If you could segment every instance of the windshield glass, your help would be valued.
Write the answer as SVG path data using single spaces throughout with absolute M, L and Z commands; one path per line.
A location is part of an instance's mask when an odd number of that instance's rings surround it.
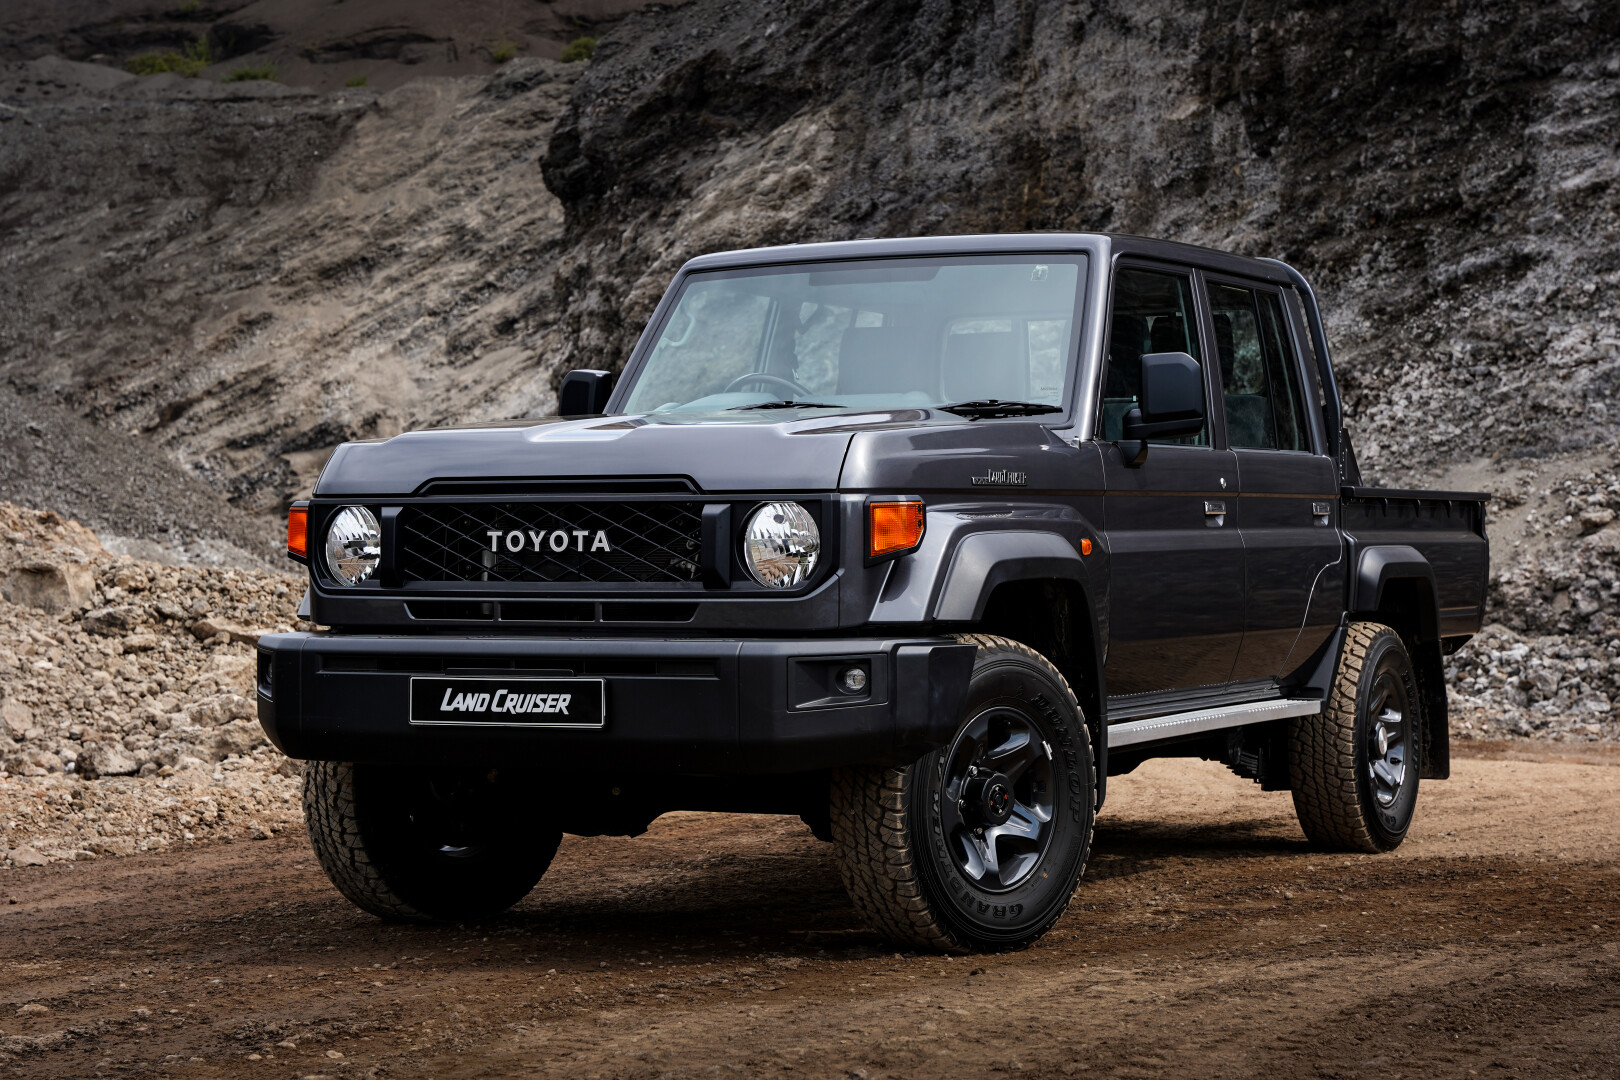
M 1072 331 L 1077 322 L 1085 255 L 1033 255 L 896 259 L 751 268 L 690 274 L 636 377 L 625 407 L 629 413 L 767 408 L 844 409 L 918 408 L 989 399 L 1062 407 L 1066 404 L 1072 365 Z

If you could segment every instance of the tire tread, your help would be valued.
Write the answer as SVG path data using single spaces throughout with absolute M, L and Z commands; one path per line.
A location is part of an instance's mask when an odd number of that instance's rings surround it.
M 343 896 L 362 909 L 384 919 L 408 921 L 429 921 L 430 916 L 402 899 L 391 888 L 368 853 L 360 827 L 354 791 L 354 766 L 350 762 L 312 761 L 304 769 L 302 799 L 306 828 L 317 858 L 331 882 Z
M 928 900 L 920 874 L 920 855 L 908 837 L 906 802 L 912 780 L 911 768 L 859 766 L 836 770 L 831 785 L 831 823 L 841 878 L 857 911 L 868 924 L 893 943 L 930 951 L 969 952 L 974 947 L 957 935 Z M 981 634 L 956 635 L 958 641 L 978 646 L 980 658 L 987 652 L 1008 653 L 1041 668 L 1074 700 L 1072 689 L 1057 668 L 1037 651 L 1013 639 Z M 1027 936 L 1036 939 L 1060 918 L 1073 896 L 1072 890 L 1053 910 L 1049 918 Z M 1084 850 L 1089 856 L 1096 805 L 1088 816 Z M 1092 772 L 1090 789 L 1095 802 L 1095 754 L 1087 752 L 1087 766 Z M 1089 738 L 1081 714 L 1081 737 Z M 1083 860 L 1076 876 L 1077 883 L 1085 868 Z
M 1375 622 L 1354 622 L 1348 627 L 1329 696 L 1321 713 L 1300 719 L 1290 729 L 1289 752 L 1293 800 L 1300 825 L 1312 843 L 1334 850 L 1378 853 L 1388 849 L 1367 825 L 1360 797 L 1360 779 L 1356 766 L 1356 736 L 1358 699 L 1370 652 L 1380 635 L 1395 635 L 1393 628 Z

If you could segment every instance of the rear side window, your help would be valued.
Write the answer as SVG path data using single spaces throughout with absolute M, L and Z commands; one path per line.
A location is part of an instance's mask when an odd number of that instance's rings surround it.
M 1225 410 L 1230 446 L 1240 448 L 1309 451 L 1309 445 L 1298 369 L 1286 330 L 1280 298 L 1272 292 L 1218 283 L 1209 286 L 1209 298 L 1224 397 Z
M 1141 357 L 1149 353 L 1184 352 L 1201 362 L 1190 278 L 1186 275 L 1138 268 L 1122 268 L 1116 274 L 1103 405 L 1102 427 L 1104 440 L 1121 440 L 1124 415 L 1140 405 Z M 1208 425 L 1194 437 L 1150 441 L 1208 446 Z

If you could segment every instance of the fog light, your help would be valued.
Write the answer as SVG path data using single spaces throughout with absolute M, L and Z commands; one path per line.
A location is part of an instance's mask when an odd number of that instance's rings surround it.
M 839 676 L 839 686 L 845 692 L 851 694 L 858 694 L 864 691 L 868 684 L 868 674 L 864 668 L 857 666 L 852 666 L 843 670 Z

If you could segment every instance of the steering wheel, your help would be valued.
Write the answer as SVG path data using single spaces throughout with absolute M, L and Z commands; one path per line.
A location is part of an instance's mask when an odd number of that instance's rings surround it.
M 725 388 L 724 392 L 731 392 L 751 383 L 761 382 L 775 385 L 787 389 L 792 396 L 809 396 L 811 392 L 790 379 L 760 372 L 753 372 L 738 377 L 730 381 Z

